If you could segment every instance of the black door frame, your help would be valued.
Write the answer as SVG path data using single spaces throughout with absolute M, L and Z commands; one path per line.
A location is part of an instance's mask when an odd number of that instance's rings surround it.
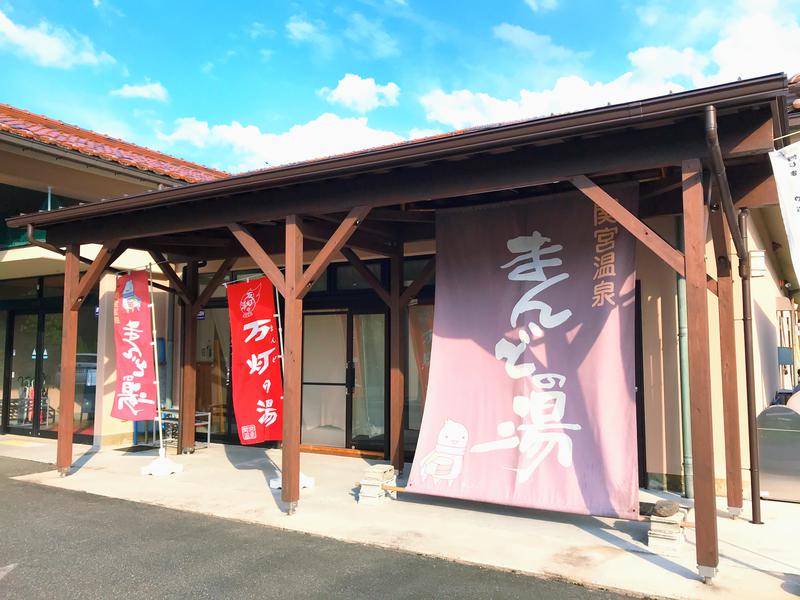
M 0 387 L 0 433 L 5 433 L 53 439 L 57 438 L 57 430 L 41 431 L 41 411 L 43 367 L 43 357 L 46 315 L 61 314 L 63 310 L 63 296 L 45 296 L 44 278 L 58 277 L 58 274 L 44 276 L 19 278 L 18 281 L 29 280 L 36 290 L 36 296 L 0 301 L 0 311 L 6 311 L 6 336 L 4 342 L 4 370 Z M 13 384 L 12 376 L 14 345 L 14 330 L 16 318 L 25 315 L 37 315 L 36 350 L 37 355 L 34 370 L 34 404 L 30 429 L 14 426 L 10 421 L 10 398 Z M 73 441 L 77 443 L 93 443 L 93 435 L 73 433 Z M 87 298 L 84 304 L 87 308 L 98 304 L 98 295 L 94 290 Z

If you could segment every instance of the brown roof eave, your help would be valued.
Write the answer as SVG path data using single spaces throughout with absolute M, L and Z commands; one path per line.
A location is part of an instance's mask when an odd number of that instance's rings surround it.
M 603 130 L 607 131 L 639 122 L 672 116 L 690 116 L 712 103 L 720 109 L 768 102 L 787 93 L 787 77 L 781 73 L 707 88 L 578 112 L 481 128 L 345 155 L 304 162 L 235 176 L 215 181 L 187 185 L 177 188 L 114 199 L 89 205 L 70 207 L 50 212 L 16 216 L 7 219 L 7 224 L 13 228 L 32 224 L 40 229 L 50 225 L 115 213 L 269 188 L 388 168 L 488 150 L 501 146 L 513 146 Z

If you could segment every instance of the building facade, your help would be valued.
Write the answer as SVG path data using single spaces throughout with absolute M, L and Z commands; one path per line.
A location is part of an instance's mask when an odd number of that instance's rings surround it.
M 42 233 L 6 227 L 4 219 L 18 214 L 52 210 L 62 207 L 220 178 L 226 174 L 6 105 L 0 105 L 0 213 L 4 217 L 0 230 L 0 363 L 3 375 L 1 425 L 4 432 L 47 437 L 56 435 L 59 406 L 64 262 L 63 251 L 47 247 Z M 96 288 L 80 312 L 80 336 L 74 424 L 77 441 L 101 444 L 115 443 L 130 437 L 130 426 L 120 427 L 108 418 L 102 419 L 104 405 L 95 403 L 98 387 L 98 362 L 101 370 L 110 313 L 100 313 L 100 297 Z M 129 249 L 114 262 L 117 268 L 135 267 L 150 261 L 148 254 Z M 98 244 L 82 247 L 82 256 L 90 263 L 99 250 Z
M 792 264 L 767 153 L 789 140 L 789 106 L 796 91 L 782 74 L 600 109 L 480 129 L 114 200 L 9 219 L 9 225 L 45 231 L 47 242 L 65 247 L 69 258 L 87 244 L 100 244 L 108 257 L 122 248 L 144 253 L 160 267 L 172 291 L 156 304 L 165 370 L 164 395 L 181 413 L 180 449 L 188 451 L 205 432 L 194 428 L 195 412 L 210 412 L 212 438 L 235 444 L 237 428 L 230 401 L 230 336 L 224 288 L 215 284 L 266 275 L 276 286 L 285 335 L 284 501 L 298 500 L 300 450 L 387 457 L 400 467 L 413 452 L 425 401 L 435 298 L 436 217 L 448 208 L 513 201 L 550 202 L 556 211 L 558 196 L 577 188 L 637 237 L 636 362 L 639 477 L 641 487 L 682 490 L 690 463 L 694 465 L 694 489 L 698 491 L 698 565 L 716 566 L 716 532 L 709 528 L 715 494 L 728 494 L 729 507 L 740 508 L 749 470 L 746 414 L 765 408 L 779 392 L 795 386 L 797 274 Z M 752 288 L 752 395 L 747 393 L 742 293 L 734 242 L 745 232 Z M 97 353 L 104 358 L 95 387 L 96 404 L 108 405 L 114 399 L 113 338 L 108 321 L 97 329 Z M 602 187 L 623 182 L 637 187 L 641 199 L 637 215 L 624 212 Z M 111 313 L 114 276 L 99 278 L 99 315 Z M 64 343 L 81 350 L 87 301 L 79 311 L 65 306 L 63 314 L 77 320 L 79 336 Z M 745 219 L 740 225 L 722 216 L 728 201 Z M 719 152 L 728 177 L 721 186 L 713 151 Z M 71 458 L 59 448 L 59 467 L 68 468 Z M 78 279 L 63 282 L 68 294 L 75 294 Z M 78 408 L 87 392 L 78 387 L 73 404 Z M 41 343 L 32 364 L 43 365 Z M 129 425 L 116 441 L 134 434 Z M 706 278 L 697 282 L 698 264 Z M 111 263 L 98 259 L 97 270 Z

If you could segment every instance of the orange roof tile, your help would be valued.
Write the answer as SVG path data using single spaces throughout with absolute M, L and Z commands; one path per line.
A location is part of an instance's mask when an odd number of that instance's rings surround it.
M 87 130 L 33 113 L 5 104 L 0 103 L 0 131 L 120 164 L 124 166 L 152 172 L 175 179 L 191 183 L 212 181 L 230 176 L 226 172 L 209 168 L 140 146 Z

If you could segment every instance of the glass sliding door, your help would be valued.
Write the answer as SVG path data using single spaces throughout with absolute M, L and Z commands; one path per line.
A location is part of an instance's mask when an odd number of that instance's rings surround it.
M 17 314 L 13 320 L 13 340 L 11 356 L 9 407 L 8 412 L 8 422 L 9 430 L 19 433 L 27 433 L 31 435 L 36 416 L 34 408 L 38 394 L 36 388 L 38 318 L 38 314 Z
M 211 412 L 211 435 L 225 437 L 236 431 L 235 421 L 231 403 L 231 352 L 230 323 L 227 308 L 205 308 L 202 319 L 198 321 L 197 342 L 197 411 Z M 198 431 L 204 434 L 206 430 Z
M 340 448 L 347 447 L 348 430 L 347 387 L 348 358 L 348 312 L 304 314 L 303 335 L 303 371 L 301 444 Z
M 41 416 L 39 420 L 40 431 L 57 431 L 61 398 L 61 384 L 60 380 L 61 352 L 62 314 L 51 313 L 44 315 L 44 328 L 40 353 L 41 359 L 39 392 L 40 396 Z M 76 366 L 76 383 L 79 379 L 78 366 Z M 77 406 L 80 398 L 76 393 L 75 405 Z M 72 413 L 76 412 L 74 407 Z
M 352 434 L 351 445 L 356 448 L 383 451 L 385 441 L 386 395 L 386 322 L 384 313 L 377 314 L 354 314 L 352 331 L 353 343 L 352 361 L 354 372 L 354 378 L 352 390 Z

